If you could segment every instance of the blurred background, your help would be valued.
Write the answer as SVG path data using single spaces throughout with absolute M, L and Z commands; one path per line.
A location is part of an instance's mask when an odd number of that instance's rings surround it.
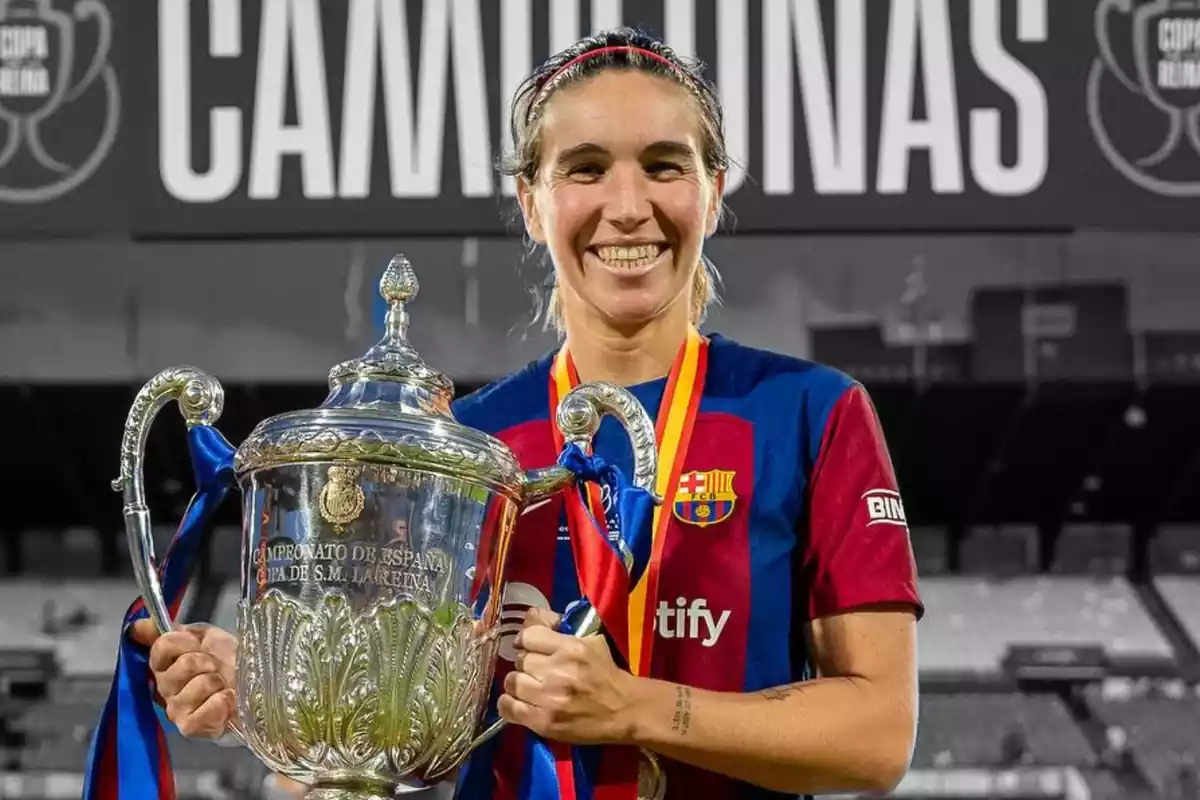
M 538 357 L 555 343 L 532 318 L 549 267 L 521 243 L 508 184 L 491 169 L 507 145 L 507 98 L 533 65 L 586 32 L 625 23 L 650 29 L 708 62 L 725 100 L 733 170 L 726 226 L 707 251 L 724 275 L 723 303 L 706 326 L 729 337 L 837 366 L 864 383 L 877 403 L 899 475 L 928 611 L 920 629 L 921 722 L 912 771 L 895 795 L 910 798 L 1200 798 L 1200 4 L 1190 0 L 1120 3 L 1086 0 L 260 0 L 0 0 L 0 408 L 6 452 L 0 490 L 0 799 L 53 800 L 79 796 L 88 741 L 111 679 L 121 616 L 135 593 L 117 494 L 111 491 L 125 415 L 141 383 L 166 366 L 191 362 L 220 378 L 228 396 L 219 428 L 236 443 L 264 416 L 320 403 L 330 366 L 361 353 L 381 331 L 376 282 L 389 257 L 406 253 L 421 279 L 410 338 L 465 393 Z M 264 772 L 247 753 L 172 740 L 180 798 L 265 798 Z M 240 541 L 236 504 L 228 502 L 184 605 L 184 618 L 232 626 Z M 165 413 L 147 442 L 148 490 L 163 547 L 193 493 L 180 418 Z

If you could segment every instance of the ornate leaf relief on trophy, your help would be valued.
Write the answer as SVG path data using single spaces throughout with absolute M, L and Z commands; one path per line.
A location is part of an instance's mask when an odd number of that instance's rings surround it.
M 467 754 L 475 733 L 473 723 L 480 703 L 485 701 L 496 644 L 495 631 L 482 629 L 465 608 L 451 603 L 434 612 L 418 603 L 392 598 L 375 603 L 365 614 L 352 609 L 343 594 L 330 590 L 316 606 L 305 605 L 273 589 L 253 605 L 240 604 L 238 630 L 246 665 L 239 661 L 239 702 L 246 735 L 258 752 L 281 767 L 289 763 L 291 774 L 341 770 L 407 774 L 417 772 L 431 779 L 456 767 Z

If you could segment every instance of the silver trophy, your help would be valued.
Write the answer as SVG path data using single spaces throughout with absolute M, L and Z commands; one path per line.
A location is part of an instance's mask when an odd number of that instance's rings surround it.
M 457 423 L 451 413 L 453 385 L 447 377 L 426 365 L 407 341 L 407 304 L 417 293 L 417 279 L 407 260 L 398 255 L 386 269 L 379 288 L 389 306 L 384 337 L 361 358 L 335 366 L 329 374 L 330 393 L 319 408 L 282 414 L 261 422 L 236 452 L 235 468 L 243 499 L 242 586 L 238 609 L 237 714 L 232 730 L 268 768 L 313 786 L 309 800 L 379 800 L 447 778 L 500 726 L 480 731 L 493 677 L 506 549 L 521 511 L 574 484 L 574 474 L 559 465 L 525 471 L 503 442 Z M 214 378 L 192 367 L 164 370 L 142 388 L 128 416 L 117 486 L 124 494 L 126 526 L 138 584 L 151 617 L 164 632 L 173 626 L 157 576 L 142 474 L 144 442 L 157 411 L 174 399 L 189 426 L 215 424 L 223 407 L 223 389 Z M 605 414 L 616 417 L 631 437 L 636 465 L 632 482 L 652 493 L 656 466 L 655 431 L 650 417 L 631 394 L 610 383 L 581 384 L 560 401 L 556 421 L 566 440 L 586 448 Z M 658 765 L 644 753 L 640 794 L 661 797 L 663 785 Z M 486 577 L 491 591 L 485 607 L 476 608 L 476 590 Z M 580 634 L 598 630 L 593 618 Z

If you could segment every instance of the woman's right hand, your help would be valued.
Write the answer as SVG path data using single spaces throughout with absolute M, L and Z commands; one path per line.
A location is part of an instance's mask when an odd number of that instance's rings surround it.
M 225 733 L 236 712 L 235 693 L 236 637 L 220 628 L 205 624 L 183 626 L 162 636 L 153 621 L 145 619 L 135 622 L 130 631 L 132 640 L 150 648 L 149 663 L 159 694 L 165 703 L 167 718 L 188 738 L 217 739 Z

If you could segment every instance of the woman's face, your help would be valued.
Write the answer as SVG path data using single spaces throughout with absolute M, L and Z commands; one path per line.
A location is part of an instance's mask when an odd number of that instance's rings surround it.
M 548 100 L 541 123 L 541 161 L 535 185 L 521 187 L 520 198 L 530 236 L 548 248 L 555 266 L 564 314 L 593 313 L 614 327 L 638 326 L 680 302 L 687 308 L 693 275 L 699 264 L 703 242 L 715 227 L 724 177 L 709 177 L 702 162 L 702 138 L 697 106 L 684 88 L 673 81 L 632 70 L 608 70 L 576 85 L 558 91 Z

